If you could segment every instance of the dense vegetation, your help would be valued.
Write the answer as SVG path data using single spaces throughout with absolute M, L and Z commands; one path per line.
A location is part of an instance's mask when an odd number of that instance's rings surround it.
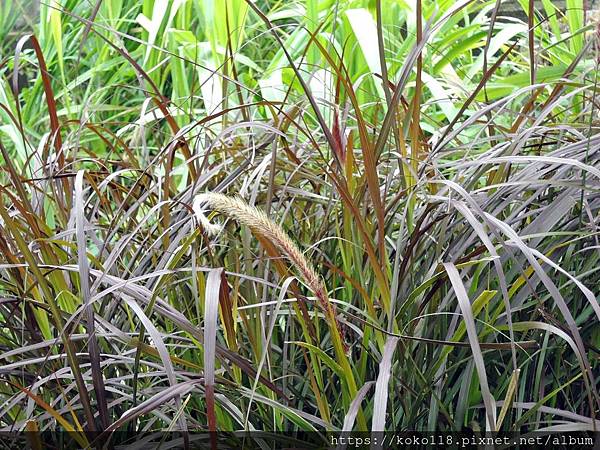
M 42 429 L 93 430 L 434 430 L 591 430 L 597 428 L 600 339 L 600 141 L 597 97 L 599 27 L 582 0 L 567 0 L 565 12 L 548 0 L 521 3 L 524 18 L 503 15 L 502 1 L 336 0 L 123 0 L 42 2 L 30 37 L 19 23 L 29 7 L 25 2 L 4 0 L 1 13 L 0 96 L 0 428 L 4 430 Z M 75 434 L 82 447 L 88 437 Z

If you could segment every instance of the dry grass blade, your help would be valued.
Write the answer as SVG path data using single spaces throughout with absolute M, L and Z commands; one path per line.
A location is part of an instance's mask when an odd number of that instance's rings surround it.
M 152 322 L 137 303 L 132 299 L 127 296 L 123 296 L 123 298 L 127 304 L 134 312 L 138 317 L 143 325 L 157 350 L 160 356 L 162 362 L 169 382 L 173 389 L 177 386 L 176 374 L 171 361 L 168 350 L 160 333 Z M 187 432 L 187 425 L 185 416 L 181 416 L 179 421 L 180 431 Z M 181 399 L 180 395 L 176 395 L 169 398 L 175 398 L 176 407 L 181 408 Z M 115 429 L 113 424 L 108 429 Z M 132 419 L 138 416 L 133 416 Z
M 381 361 L 379 365 L 379 372 L 375 387 L 373 419 L 371 429 L 372 432 L 385 431 L 385 424 L 389 391 L 388 385 L 391 374 L 393 355 L 399 338 L 395 337 L 389 337 L 386 341 Z
M 92 295 L 90 290 L 89 279 L 89 264 L 87 254 L 87 249 L 85 231 L 86 222 L 85 217 L 85 200 L 83 192 L 83 183 L 84 171 L 78 171 L 75 181 L 74 210 L 76 226 L 76 234 L 79 274 L 79 278 L 87 324 L 88 336 L 88 344 L 94 389 L 96 394 L 97 406 L 102 430 L 107 429 L 109 422 L 108 411 L 105 390 L 104 381 L 100 364 L 100 353 L 95 332 L 95 315 L 91 299 Z
M 495 401 L 492 396 L 488 385 L 487 376 L 483 357 L 469 299 L 463 283 L 456 267 L 453 263 L 444 263 L 444 267 L 447 272 L 462 313 L 467 332 L 469 342 L 471 346 L 473 357 L 479 380 L 482 395 L 486 410 L 487 423 L 486 428 L 489 431 L 495 431 L 496 421 Z
M 220 294 L 222 269 L 214 269 L 209 272 L 206 283 L 204 306 L 204 380 L 209 431 L 216 432 L 216 426 L 215 401 L 214 386 L 215 356 L 216 332 L 217 328 L 219 297 Z
M 512 406 L 519 378 L 520 370 L 515 370 L 512 375 L 508 386 L 506 396 L 504 401 L 501 406 L 501 410 L 498 416 L 496 426 L 496 430 L 501 430 L 502 425 L 506 416 L 506 415 Z
M 343 426 L 342 427 L 342 431 L 347 432 L 351 432 L 353 429 L 357 414 L 360 409 L 360 406 L 364 398 L 373 385 L 377 383 L 374 381 L 369 381 L 362 386 L 357 393 L 350 406 L 344 418 Z M 344 446 L 338 446 L 338 449 L 343 450 Z

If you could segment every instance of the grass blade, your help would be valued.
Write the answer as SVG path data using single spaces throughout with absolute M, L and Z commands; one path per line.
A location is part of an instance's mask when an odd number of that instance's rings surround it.
M 453 263 L 444 263 L 444 267 L 447 273 L 460 307 L 467 330 L 468 339 L 470 344 L 477 373 L 479 378 L 479 382 L 483 399 L 485 405 L 487 422 L 486 429 L 489 431 L 495 431 L 496 420 L 495 401 L 492 396 L 488 384 L 484 361 L 480 346 L 470 303 L 466 290 L 456 267 Z

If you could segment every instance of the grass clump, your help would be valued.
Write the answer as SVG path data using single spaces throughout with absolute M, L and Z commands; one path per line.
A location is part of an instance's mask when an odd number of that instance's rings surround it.
M 568 2 L 567 12 L 550 2 L 524 4 L 522 18 L 503 14 L 505 2 L 373 1 L 103 1 L 94 5 L 70 0 L 42 4 L 30 38 L 9 19 L 0 53 L 0 430 L 72 429 L 79 447 L 90 445 L 89 432 L 145 430 L 259 430 L 276 432 L 357 430 L 479 430 L 512 431 L 598 429 L 599 293 L 600 141 L 597 104 L 598 26 L 582 1 Z M 206 217 L 212 211 L 233 220 L 220 227 Z

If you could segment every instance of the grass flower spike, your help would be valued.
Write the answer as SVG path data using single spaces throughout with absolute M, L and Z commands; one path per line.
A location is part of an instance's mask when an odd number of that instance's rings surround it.
M 275 245 L 289 260 L 296 269 L 302 279 L 317 298 L 322 306 L 326 311 L 334 308 L 329 301 L 324 283 L 311 264 L 296 245 L 279 225 L 272 220 L 262 211 L 249 205 L 239 197 L 231 197 L 216 193 L 204 193 L 198 195 L 195 199 L 193 207 L 197 220 L 210 236 L 217 234 L 221 228 L 208 220 L 203 211 L 203 207 L 206 206 L 249 227 L 253 233 L 266 239 Z

